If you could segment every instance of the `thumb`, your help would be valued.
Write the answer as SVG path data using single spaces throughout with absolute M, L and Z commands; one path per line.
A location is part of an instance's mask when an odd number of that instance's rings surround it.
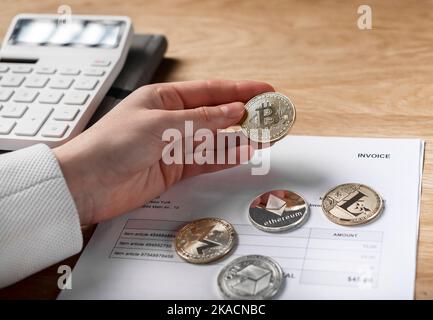
M 163 117 L 164 118 L 163 122 L 167 127 L 177 129 L 182 132 L 182 135 L 185 136 L 185 121 L 192 121 L 193 123 L 194 130 L 205 128 L 210 130 L 215 133 L 219 129 L 224 129 L 232 125 L 237 123 L 241 120 L 244 113 L 245 112 L 244 103 L 240 102 L 234 102 L 216 106 L 205 107 L 201 107 L 190 109 L 171 111 L 166 111 Z

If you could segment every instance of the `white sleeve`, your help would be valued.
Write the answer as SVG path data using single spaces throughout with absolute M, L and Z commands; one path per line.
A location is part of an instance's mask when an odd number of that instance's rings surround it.
M 51 149 L 42 143 L 34 146 L 0 156 L 0 289 L 79 252 L 82 247 L 82 236 L 79 218 L 74 202 L 65 181 L 57 160 Z

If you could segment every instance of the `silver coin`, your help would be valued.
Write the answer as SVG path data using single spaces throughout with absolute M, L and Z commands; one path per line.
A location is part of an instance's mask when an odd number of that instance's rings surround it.
M 284 275 L 282 269 L 276 261 L 268 257 L 257 255 L 248 255 L 237 258 L 224 267 L 219 274 L 218 279 L 218 286 L 220 291 L 225 298 L 232 299 L 262 300 L 274 297 L 279 291 L 284 281 Z
M 260 195 L 254 199 L 250 205 L 249 212 L 249 218 L 253 225 L 259 229 L 268 232 L 279 232 L 297 228 L 307 220 L 309 215 L 309 207 L 306 201 L 299 195 L 294 192 L 286 190 L 273 190 Z

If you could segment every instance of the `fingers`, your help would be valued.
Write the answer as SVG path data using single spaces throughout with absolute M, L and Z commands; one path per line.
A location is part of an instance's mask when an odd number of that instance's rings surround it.
M 242 163 L 242 160 L 249 160 L 253 155 L 255 150 L 252 146 L 248 145 L 242 145 L 235 148 L 235 150 L 231 149 L 226 150 L 226 160 L 228 157 L 228 153 L 232 152 L 236 152 L 236 162 L 232 164 L 201 164 L 203 165 L 198 164 L 184 165 L 184 169 L 182 179 L 201 174 L 210 173 L 230 168 L 234 167 Z
M 165 109 L 170 110 L 174 110 L 179 109 L 179 105 L 186 109 L 204 106 L 225 104 L 238 101 L 241 102 L 246 102 L 256 95 L 266 92 L 274 91 L 274 88 L 269 84 L 262 82 L 247 80 L 238 81 L 226 80 L 207 80 L 205 81 L 192 81 L 158 84 L 151 86 L 160 98 Z
M 161 125 L 164 129 L 169 128 L 179 130 L 182 134 L 182 136 L 187 136 L 194 133 L 193 131 L 187 133 L 186 124 L 187 121 L 192 122 L 194 132 L 198 129 L 208 129 L 214 133 L 219 129 L 224 129 L 240 121 L 244 113 L 244 104 L 240 102 L 233 102 L 230 103 L 212 107 L 200 107 L 192 109 L 169 111 L 163 111 L 161 118 Z

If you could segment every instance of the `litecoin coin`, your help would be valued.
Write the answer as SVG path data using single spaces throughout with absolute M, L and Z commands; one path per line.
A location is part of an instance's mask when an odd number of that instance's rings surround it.
M 241 130 L 248 138 L 256 142 L 265 143 L 276 141 L 284 137 L 288 132 L 295 120 L 295 108 L 292 102 L 285 96 L 279 93 L 271 92 L 267 92 L 256 96 L 250 100 L 245 104 L 246 114 L 242 123 L 241 124 Z
M 322 204 L 322 210 L 330 221 L 341 225 L 352 226 L 366 223 L 379 216 L 383 210 L 383 201 L 379 194 L 371 188 L 362 184 L 350 183 L 340 185 L 332 189 L 323 197 Z
M 219 274 L 218 279 L 218 286 L 223 296 L 229 299 L 239 299 L 258 300 L 269 299 L 276 295 L 282 286 L 284 279 L 282 268 L 271 258 L 259 255 L 248 255 L 237 258 L 224 267 Z
M 223 257 L 233 248 L 235 241 L 235 230 L 231 224 L 221 219 L 215 218 L 204 218 L 190 223 L 181 228 L 177 234 L 175 240 L 175 249 L 179 256 L 187 261 L 187 262 L 199 264 L 208 263 Z
M 298 227 L 307 220 L 309 213 L 309 207 L 305 200 L 299 195 L 291 191 L 285 190 L 274 190 L 265 193 L 254 199 L 249 208 L 249 217 L 254 226 L 261 230 L 269 232 L 277 232 L 290 230 Z

